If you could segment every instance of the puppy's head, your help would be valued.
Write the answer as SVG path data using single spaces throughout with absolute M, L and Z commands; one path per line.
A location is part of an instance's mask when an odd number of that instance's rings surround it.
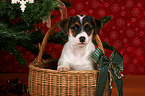
M 101 28 L 101 21 L 98 20 L 93 17 L 84 15 L 76 15 L 78 16 L 73 16 L 63 20 L 60 23 L 60 28 L 65 34 L 69 36 L 69 41 L 73 43 L 74 44 L 85 45 L 92 41 L 92 36 L 96 34 L 99 34 L 99 32 Z

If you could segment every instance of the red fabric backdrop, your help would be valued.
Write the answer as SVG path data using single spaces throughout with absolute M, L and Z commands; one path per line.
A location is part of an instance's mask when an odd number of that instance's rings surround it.
M 107 42 L 111 45 L 116 47 L 117 50 L 121 53 L 124 58 L 124 72 L 122 72 L 126 75 L 128 74 L 135 75 L 145 75 L 145 63 L 144 59 L 145 55 L 144 51 L 145 47 L 145 41 L 144 36 L 145 36 L 144 32 L 145 26 L 145 1 L 143 0 L 73 0 L 71 1 L 72 7 L 68 8 L 68 16 L 72 16 L 76 15 L 81 14 L 92 16 L 93 16 L 98 19 L 102 19 L 102 16 L 108 15 L 113 17 L 112 21 L 106 24 L 103 28 L 100 33 L 100 37 L 102 41 L 106 41 Z M 29 63 L 33 61 L 35 57 L 33 54 L 20 46 L 18 46 L 18 48 L 27 62 L 27 66 L 25 67 L 20 65 L 16 60 L 12 54 L 7 54 L 9 53 L 5 51 L 3 52 L 0 51 L 0 72 L 12 72 L 27 73 L 28 71 L 28 67 Z M 59 58 L 62 49 L 62 45 L 56 45 L 51 43 L 46 46 L 48 48 L 46 48 L 48 53 L 51 53 L 53 58 Z M 54 20 L 53 18 L 53 23 L 59 20 L 60 20 L 60 13 L 55 11 L 54 10 L 53 14 L 56 14 Z M 45 32 L 47 31 L 46 25 L 42 24 L 40 25 L 41 29 Z

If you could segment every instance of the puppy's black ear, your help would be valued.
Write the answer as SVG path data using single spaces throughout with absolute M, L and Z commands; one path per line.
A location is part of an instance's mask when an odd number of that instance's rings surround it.
M 102 27 L 102 22 L 99 20 L 95 18 L 93 18 L 93 20 L 95 27 L 94 35 L 96 34 L 100 34 L 99 33 Z
M 65 35 L 68 35 L 68 31 L 70 30 L 68 30 L 70 19 L 70 17 L 65 19 L 61 21 L 60 20 L 59 26 L 62 32 L 64 32 Z

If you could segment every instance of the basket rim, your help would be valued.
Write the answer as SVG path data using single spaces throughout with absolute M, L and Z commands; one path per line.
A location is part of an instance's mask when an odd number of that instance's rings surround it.
M 99 72 L 99 70 L 87 70 L 77 71 L 73 70 L 67 71 L 61 71 L 49 69 L 45 69 L 43 68 L 37 67 L 30 63 L 28 67 L 32 69 L 34 69 L 38 71 L 49 72 L 58 73 L 62 74 L 61 73 L 65 74 L 64 73 L 66 74 L 67 73 L 90 73 Z

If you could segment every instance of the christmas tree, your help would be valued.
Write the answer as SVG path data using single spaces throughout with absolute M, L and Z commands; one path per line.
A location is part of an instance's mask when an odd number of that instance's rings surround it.
M 16 45 L 20 45 L 25 48 L 29 50 L 34 54 L 37 55 L 39 51 L 39 48 L 35 46 L 37 44 L 41 42 L 44 36 L 39 28 L 36 28 L 36 24 L 37 24 L 47 19 L 49 15 L 52 10 L 59 10 L 60 6 L 58 6 L 60 3 L 60 1 L 56 0 L 35 0 L 35 2 L 33 3 L 27 3 L 26 6 L 27 6 L 24 12 L 22 12 L 20 8 L 20 4 L 11 4 L 11 0 L 5 1 L 7 0 L 1 0 L 0 3 L 0 50 L 7 50 L 9 53 L 14 54 L 14 55 L 20 64 L 25 65 L 25 61 L 21 56 L 18 51 L 16 47 Z M 70 2 L 63 1 L 64 4 L 66 4 L 66 6 L 70 6 Z M 44 58 L 50 58 L 50 55 L 48 54 L 44 54 Z M 50 17 L 53 18 L 53 16 Z

